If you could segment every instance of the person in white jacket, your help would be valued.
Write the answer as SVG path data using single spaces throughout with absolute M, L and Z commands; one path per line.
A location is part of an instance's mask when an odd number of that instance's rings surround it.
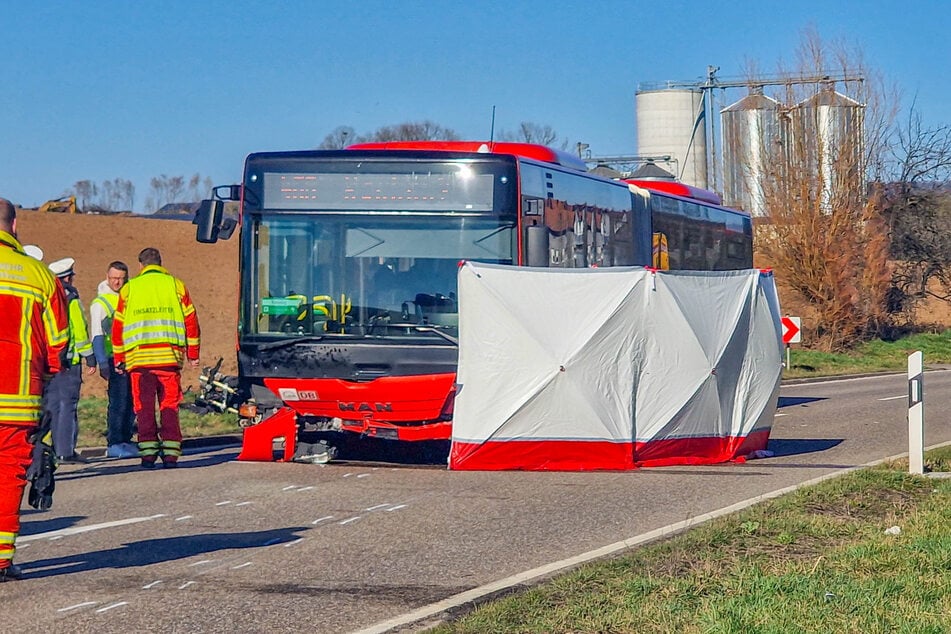
M 118 302 L 118 291 L 128 280 L 128 266 L 120 261 L 113 261 L 107 269 L 107 278 L 99 284 L 98 295 L 90 305 L 90 334 L 101 377 L 108 381 L 107 438 L 107 456 L 117 458 L 139 457 L 138 447 L 132 442 L 135 419 L 133 408 L 130 379 L 128 373 L 119 373 L 114 371 L 111 335 L 113 318 Z

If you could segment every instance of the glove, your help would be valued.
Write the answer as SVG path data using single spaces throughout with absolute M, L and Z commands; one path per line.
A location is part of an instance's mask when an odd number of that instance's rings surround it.
M 44 510 L 51 508 L 55 486 L 54 472 L 56 468 L 55 455 L 52 446 L 46 442 L 48 436 L 35 439 L 31 462 L 26 475 L 30 483 L 30 489 L 28 495 L 28 502 L 33 509 Z

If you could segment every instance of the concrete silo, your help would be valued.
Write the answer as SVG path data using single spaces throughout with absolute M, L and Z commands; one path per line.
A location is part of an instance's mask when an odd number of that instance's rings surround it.
M 779 153 L 779 145 L 783 137 L 780 102 L 766 96 L 759 89 L 720 111 L 723 155 L 724 201 L 726 205 L 748 211 L 755 216 L 767 216 L 764 181 L 770 167 L 776 167 L 783 158 Z
M 664 166 L 686 184 L 702 188 L 708 188 L 706 129 L 704 114 L 705 107 L 703 93 L 699 88 L 647 88 L 639 87 L 635 95 L 635 106 L 638 155 L 657 157 L 671 155 L 673 164 Z

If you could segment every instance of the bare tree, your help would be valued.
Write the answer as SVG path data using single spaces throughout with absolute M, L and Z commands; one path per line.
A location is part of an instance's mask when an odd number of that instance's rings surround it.
M 366 140 L 372 142 L 403 141 L 428 140 L 459 140 L 458 134 L 453 130 L 427 120 L 420 122 L 408 122 L 387 126 L 382 126 L 368 136 Z
M 504 141 L 530 143 L 551 146 L 558 140 L 558 136 L 555 130 L 549 125 L 545 125 L 524 121 L 519 124 L 518 129 L 513 132 L 504 130 L 500 132 L 499 138 Z
M 759 150 L 758 181 L 768 218 L 756 234 L 759 254 L 776 270 L 778 281 L 809 305 L 817 347 L 830 350 L 846 348 L 864 338 L 879 333 L 889 325 L 888 300 L 891 278 L 888 256 L 887 228 L 882 213 L 885 193 L 880 181 L 887 163 L 887 144 L 897 103 L 881 81 L 864 63 L 860 52 L 825 44 L 814 30 L 804 32 L 798 55 L 798 69 L 781 71 L 786 76 L 821 77 L 832 70 L 841 71 L 841 76 L 861 78 L 836 86 L 826 83 L 790 83 L 776 100 L 785 103 L 780 137 L 765 140 Z
M 318 147 L 318 149 L 343 149 L 348 145 L 354 143 L 361 142 L 363 139 L 357 136 L 353 128 L 349 126 L 339 126 L 325 136 L 323 140 Z
M 135 196 L 135 186 L 131 181 L 119 178 L 107 180 L 98 185 L 94 182 L 89 180 L 77 181 L 73 186 L 70 193 L 76 196 L 80 207 L 85 210 L 114 211 L 129 210 L 133 208 Z
M 163 174 L 158 177 L 154 177 L 150 179 L 150 193 L 146 200 L 146 208 L 151 211 L 155 211 L 167 204 L 175 202 L 182 202 L 182 197 L 186 189 L 184 176 L 168 176 Z
M 897 140 L 893 148 L 894 176 L 886 189 L 885 213 L 888 220 L 891 243 L 891 254 L 894 260 L 893 288 L 890 297 L 892 311 L 905 315 L 912 322 L 918 303 L 929 295 L 951 303 L 951 175 L 951 126 L 925 127 L 913 103 L 906 121 L 896 131 Z

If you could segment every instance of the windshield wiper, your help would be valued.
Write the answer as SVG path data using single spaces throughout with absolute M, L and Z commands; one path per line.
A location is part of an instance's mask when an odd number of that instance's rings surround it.
M 457 346 L 459 345 L 459 339 L 441 331 L 439 327 L 433 326 L 427 326 L 415 325 L 414 328 L 417 332 L 431 332 L 439 336 Z
M 256 347 L 260 351 L 264 351 L 277 349 L 296 345 L 300 343 L 308 343 L 320 341 L 324 339 L 324 335 L 313 335 L 309 336 L 297 337 L 292 339 L 276 341 L 261 344 Z

